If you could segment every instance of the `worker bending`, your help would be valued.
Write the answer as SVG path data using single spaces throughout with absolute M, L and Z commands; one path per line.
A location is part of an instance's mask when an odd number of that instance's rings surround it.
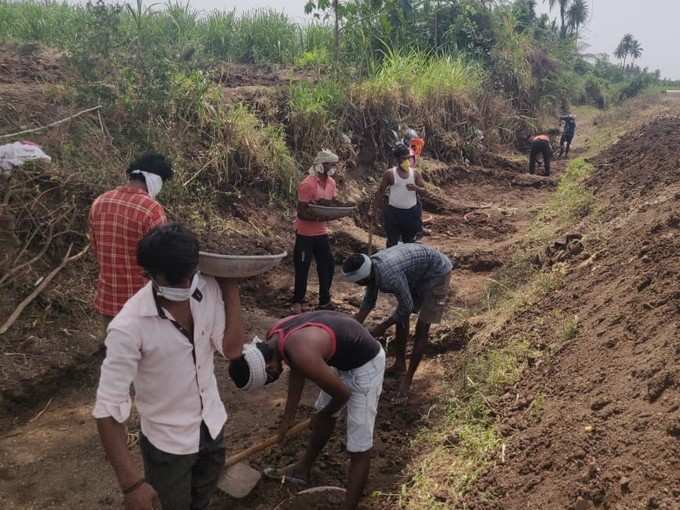
M 282 469 L 267 469 L 265 476 L 297 485 L 309 484 L 312 466 L 328 441 L 334 429 L 337 414 L 345 407 L 347 430 L 346 448 L 350 455 L 345 510 L 356 509 L 368 477 L 375 421 L 382 388 L 385 363 L 385 354 L 382 347 L 361 324 L 346 314 L 330 311 L 313 311 L 286 318 L 273 325 L 267 333 L 267 341 L 247 344 L 241 358 L 231 362 L 229 370 L 230 376 L 238 387 L 248 390 L 263 386 L 278 379 L 285 363 L 291 367 L 286 405 L 279 429 L 279 437 L 282 442 L 294 419 L 307 378 L 322 389 L 315 404 L 316 412 L 313 416 L 309 443 L 304 455 L 297 463 Z
M 394 295 L 398 302 L 397 308 L 391 316 L 370 331 L 375 338 L 382 337 L 391 326 L 396 325 L 396 359 L 394 365 L 388 370 L 388 374 L 401 376 L 399 392 L 402 397 L 406 397 L 409 393 L 414 375 L 422 358 L 424 350 L 429 338 L 430 325 L 440 323 L 448 302 L 451 273 L 454 266 L 447 256 L 428 246 L 414 243 L 395 246 L 379 252 L 371 257 L 363 254 L 352 255 L 343 264 L 343 275 L 346 280 L 367 288 L 359 311 L 355 316 L 358 322 L 363 323 L 376 305 L 378 294 L 382 292 Z M 408 369 L 406 365 L 406 343 L 409 333 L 409 320 L 412 313 L 419 313 L 415 333 L 414 344 Z

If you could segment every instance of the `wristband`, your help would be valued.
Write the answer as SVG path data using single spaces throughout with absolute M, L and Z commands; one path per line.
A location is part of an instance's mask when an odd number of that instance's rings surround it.
M 145 478 L 142 478 L 130 486 L 126 488 L 123 488 L 122 491 L 123 495 L 129 495 L 140 487 L 146 482 Z

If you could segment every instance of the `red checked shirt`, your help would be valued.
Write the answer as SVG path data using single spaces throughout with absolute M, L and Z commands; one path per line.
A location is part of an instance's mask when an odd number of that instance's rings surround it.
M 147 280 L 143 275 L 142 269 L 137 263 L 137 243 L 153 227 L 168 222 L 162 206 L 145 191 L 131 186 L 121 186 L 99 196 L 92 205 L 89 216 L 90 239 L 93 251 L 97 259 L 100 270 L 96 286 L 95 309 L 104 316 L 113 317 L 119 312 L 128 299 L 144 286 Z

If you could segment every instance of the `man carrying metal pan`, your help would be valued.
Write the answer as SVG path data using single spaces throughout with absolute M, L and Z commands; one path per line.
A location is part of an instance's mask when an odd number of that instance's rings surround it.
M 309 271 L 312 259 L 316 262 L 319 284 L 319 309 L 332 309 L 331 295 L 330 291 L 335 270 L 335 262 L 330 245 L 328 225 L 326 221 L 316 216 L 308 205 L 324 200 L 332 200 L 336 198 L 336 183 L 333 177 L 337 170 L 338 156 L 327 150 L 322 150 L 317 155 L 310 170 L 310 175 L 300 183 L 297 194 L 298 202 L 295 224 L 296 239 L 294 251 L 295 286 L 292 302 L 292 313 L 301 313 L 304 304 L 307 287 Z
M 106 358 L 103 362 L 93 415 L 96 419 L 101 442 L 117 477 L 127 510 L 206 510 L 225 461 L 223 431 L 227 416 L 215 379 L 213 359 L 216 351 L 229 360 L 241 356 L 244 338 L 240 315 L 239 291 L 236 281 L 203 276 L 198 273 L 199 243 L 193 234 L 179 224 L 168 224 L 154 228 L 138 244 L 137 260 L 150 281 L 129 299 L 109 325 L 106 340 Z M 144 475 L 140 473 L 128 449 L 125 423 L 129 417 L 132 404 L 129 388 L 132 382 L 135 388 L 135 403 L 141 419 L 140 446 L 144 464 Z

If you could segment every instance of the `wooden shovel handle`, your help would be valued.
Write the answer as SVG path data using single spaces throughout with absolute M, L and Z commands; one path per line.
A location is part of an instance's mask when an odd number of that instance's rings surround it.
M 229 467 L 246 459 L 278 443 L 278 434 L 265 439 L 261 442 L 226 459 L 225 463 L 225 467 Z M 290 428 L 286 434 L 286 438 L 289 438 L 303 431 L 308 428 L 311 422 L 311 418 L 308 418 Z

